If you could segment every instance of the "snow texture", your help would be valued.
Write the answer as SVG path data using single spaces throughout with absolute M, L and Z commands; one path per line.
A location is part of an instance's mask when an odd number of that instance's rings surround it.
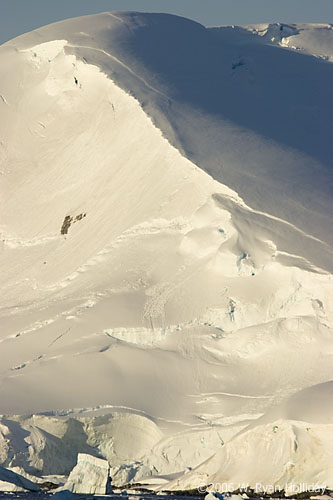
M 332 229 L 333 30 L 331 25 L 268 25 L 210 28 L 174 15 L 127 13 L 101 14 L 63 21 L 22 36 L 0 46 L 0 254 L 1 290 L 0 325 L 0 465 L 21 468 L 31 475 L 70 474 L 79 452 L 109 461 L 114 484 L 150 483 L 153 489 L 185 489 L 212 482 L 276 484 L 314 481 L 332 489 L 332 358 L 333 354 Z

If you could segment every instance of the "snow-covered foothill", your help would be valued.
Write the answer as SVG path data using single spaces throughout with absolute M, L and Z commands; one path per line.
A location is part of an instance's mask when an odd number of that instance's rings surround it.
M 333 431 L 332 406 L 333 382 L 313 387 L 292 396 L 241 431 L 212 457 L 193 471 L 168 484 L 165 489 L 192 489 L 205 485 L 212 485 L 212 489 L 222 492 L 249 488 L 261 493 L 272 493 L 272 488 L 288 495 L 310 491 L 322 492 L 333 489 L 333 478 L 331 473 L 333 460 Z
M 109 475 L 110 469 L 109 463 L 105 460 L 91 456 L 87 454 L 79 453 L 77 459 L 77 464 L 71 472 L 64 486 L 64 489 L 77 494 L 103 494 L 111 493 L 111 479 Z
M 86 417 L 77 414 L 72 416 L 53 416 L 35 415 L 0 419 L 0 456 L 2 465 L 15 467 L 17 472 L 24 470 L 31 474 L 43 475 L 50 474 L 64 474 L 68 475 L 76 463 L 78 453 L 86 453 L 101 457 L 109 461 L 115 467 L 119 467 L 125 464 L 142 461 L 149 456 L 154 445 L 160 441 L 163 435 L 156 424 L 150 419 L 135 413 L 109 412 L 105 415 Z

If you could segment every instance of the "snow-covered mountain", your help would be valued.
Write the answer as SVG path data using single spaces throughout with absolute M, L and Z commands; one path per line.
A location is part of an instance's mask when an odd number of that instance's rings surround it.
M 264 25 L 241 27 L 206 28 L 188 19 L 163 14 L 108 13 L 55 23 L 13 40 L 0 47 L 0 136 L 1 248 L 0 414 L 0 464 L 23 467 L 28 473 L 69 474 L 80 451 L 109 459 L 116 482 L 153 481 L 170 489 L 192 488 L 211 482 L 278 484 L 295 482 L 316 483 L 333 489 L 332 458 L 333 421 L 332 406 L 333 380 L 332 224 L 333 30 L 331 25 Z

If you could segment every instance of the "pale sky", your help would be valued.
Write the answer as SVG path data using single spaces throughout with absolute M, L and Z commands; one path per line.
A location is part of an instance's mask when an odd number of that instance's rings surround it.
M 21 34 L 62 19 L 113 10 L 125 10 L 153 12 L 165 12 L 180 15 L 197 21 L 207 26 L 252 24 L 256 23 L 273 22 L 295 23 L 300 22 L 333 23 L 333 0 L 0 0 L 0 44 Z

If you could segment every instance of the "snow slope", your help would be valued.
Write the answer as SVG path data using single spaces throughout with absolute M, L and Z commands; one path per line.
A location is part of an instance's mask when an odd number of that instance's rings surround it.
M 302 424 L 301 409 L 314 387 L 332 380 L 332 232 L 331 227 L 332 89 L 333 77 L 331 32 L 329 26 L 272 26 L 208 29 L 187 19 L 161 14 L 107 13 L 56 23 L 8 42 L 0 48 L 0 131 L 1 253 L 0 410 L 2 414 L 0 440 L 1 463 L 36 473 L 69 473 L 80 451 L 110 460 L 117 482 L 146 481 L 149 476 L 159 476 L 160 483 L 195 466 L 199 471 L 180 479 L 185 488 L 218 478 L 229 462 L 231 480 L 275 481 L 288 460 L 291 436 L 299 432 L 303 444 L 287 480 L 314 479 L 310 467 L 299 473 L 303 459 L 313 465 L 320 454 L 323 473 L 316 479 L 330 484 L 331 407 L 324 408 L 313 435 L 302 432 L 313 421 L 310 413 Z M 242 446 L 255 451 L 265 435 L 269 442 L 255 471 L 237 459 Z M 130 440 L 125 439 L 122 425 L 112 426 L 112 416 L 121 413 L 134 430 Z M 270 417 L 276 405 L 293 395 L 293 410 Z M 279 467 L 264 466 L 273 449 L 280 458 Z M 308 459 L 307 454 L 319 435 L 328 438 Z M 55 450 L 69 458 L 59 470 Z M 130 453 L 134 438 L 147 445 Z M 279 422 L 279 437 L 271 433 L 273 419 Z
M 332 489 L 333 485 L 332 465 L 333 461 L 332 449 L 333 429 L 333 406 L 332 402 L 333 382 L 328 382 L 299 392 L 268 412 L 261 418 L 239 433 L 211 458 L 190 473 L 173 482 L 169 487 L 177 489 L 195 488 L 205 484 L 213 484 L 212 490 L 226 491 L 226 485 L 236 490 L 246 485 L 261 492 L 270 493 L 273 487 L 290 495 L 310 489 Z

